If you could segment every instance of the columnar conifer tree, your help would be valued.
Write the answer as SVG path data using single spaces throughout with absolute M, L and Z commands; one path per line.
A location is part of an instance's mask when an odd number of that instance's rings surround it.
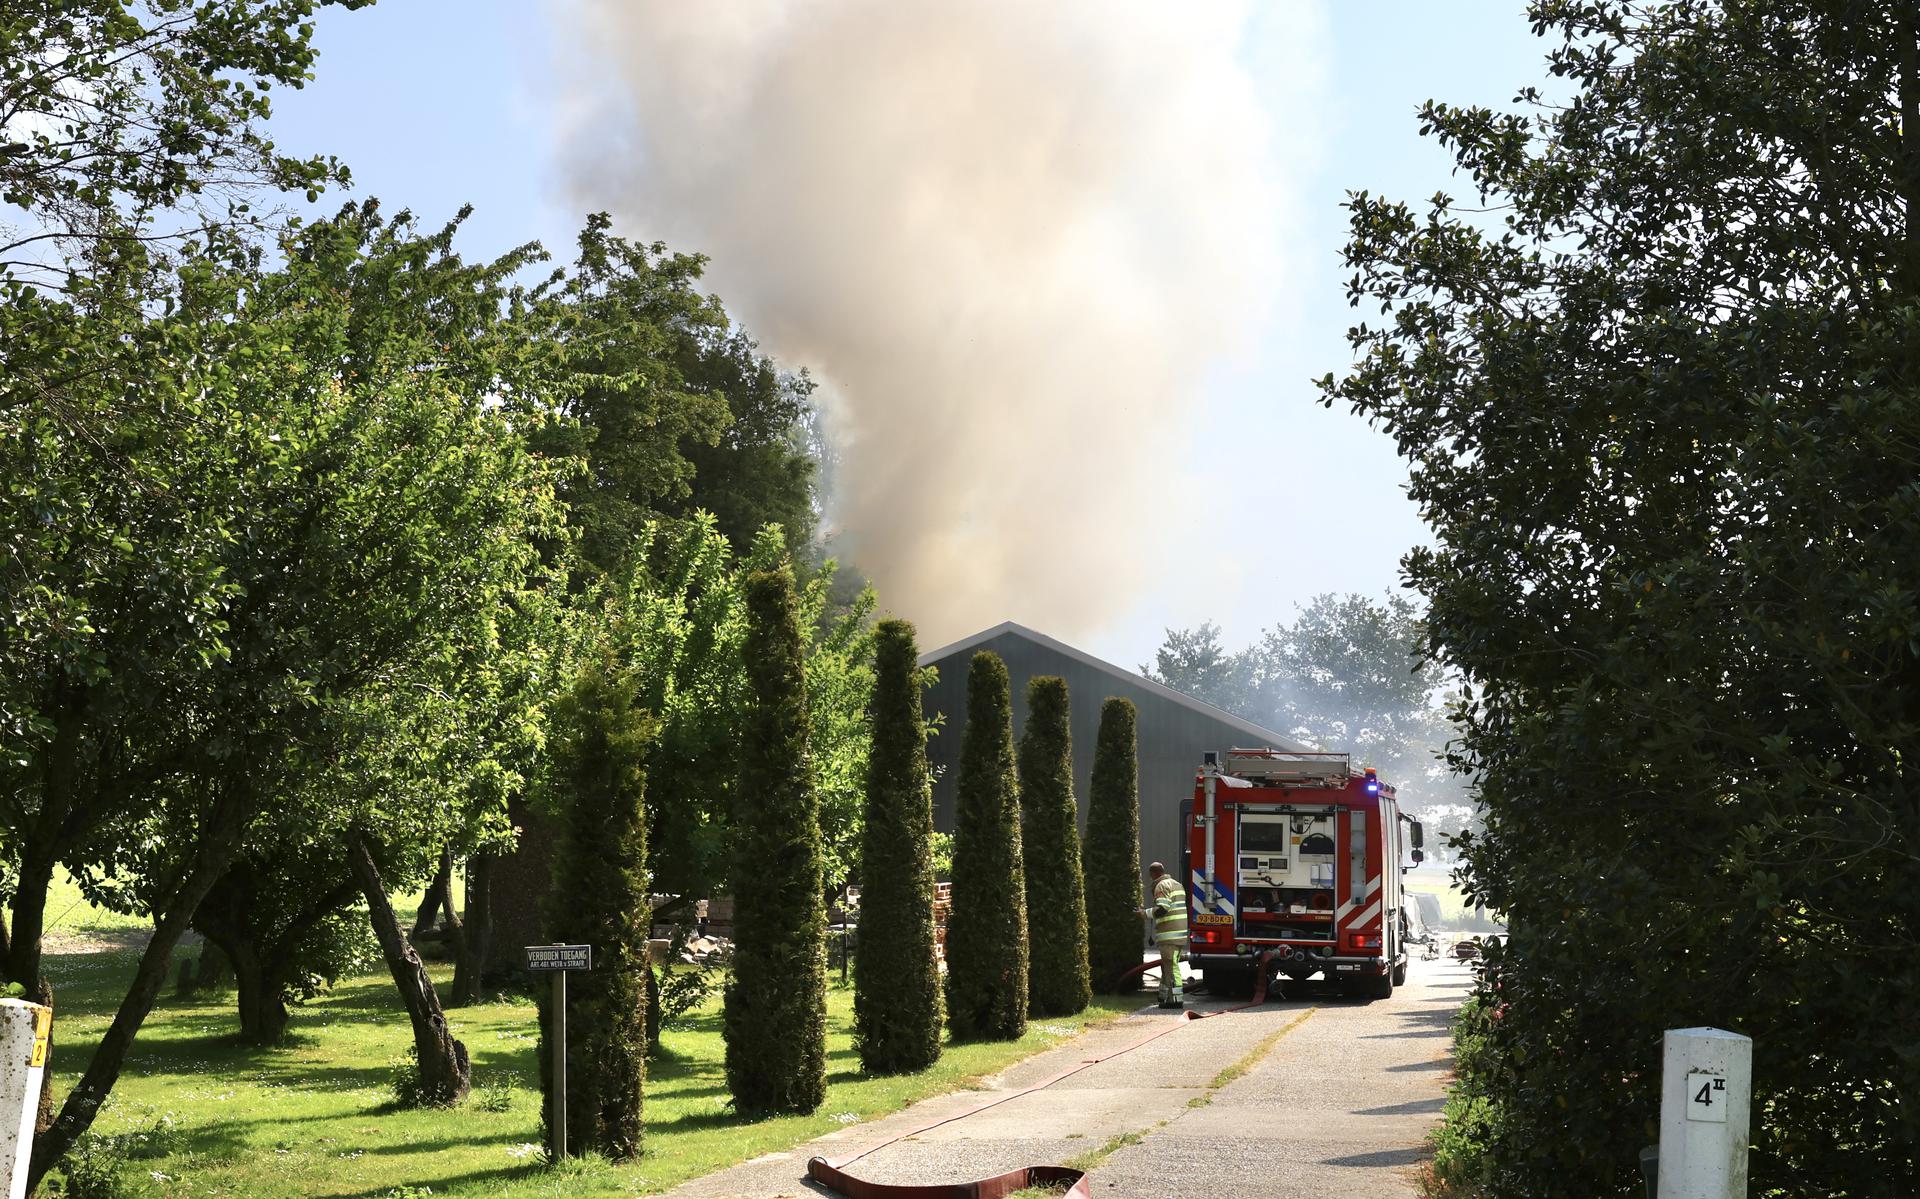
M 1083 1011 L 1090 1000 L 1087 923 L 1071 749 L 1069 688 L 1063 679 L 1047 675 L 1029 681 L 1028 716 L 1018 755 L 1029 955 L 1028 997 L 1031 1016 L 1063 1016 Z
M 735 958 L 725 1000 L 726 1076 L 737 1112 L 747 1116 L 812 1112 L 823 1102 L 825 1086 L 825 917 L 818 806 L 807 761 L 809 728 L 795 587 L 789 569 L 749 574 L 744 583 L 747 617 L 744 651 L 750 699 L 741 746 L 742 759 L 735 824 Z
M 872 745 L 867 781 L 860 865 L 861 907 L 855 994 L 856 1040 L 864 1068 L 871 1073 L 897 1073 L 924 1069 L 941 1055 L 941 986 L 934 951 L 934 877 L 931 851 L 932 813 L 919 673 L 913 625 L 902 620 L 885 620 L 877 628 Z
M 1137 779 L 1136 711 L 1130 700 L 1111 696 L 1103 704 L 1093 767 L 1085 848 L 1085 880 L 1092 980 L 1104 992 L 1142 960 L 1143 926 L 1137 911 L 1142 898 Z
M 608 653 L 589 663 L 555 711 L 554 779 L 562 827 L 545 925 L 553 942 L 591 945 L 591 969 L 568 978 L 567 1137 L 570 1152 L 596 1152 L 618 1161 L 639 1155 L 642 1138 L 642 1094 L 645 1071 L 648 955 L 651 910 L 647 875 L 643 764 L 654 734 L 651 718 L 635 706 L 635 673 Z M 552 1146 L 551 1045 L 544 1034 L 552 1017 L 551 989 L 541 987 L 543 1123 Z
M 999 656 L 983 651 L 972 658 L 968 683 L 968 709 L 958 777 L 951 914 L 947 933 L 947 1001 L 949 1026 L 955 1038 L 1014 1039 L 1026 1028 L 1028 959 L 1023 861 L 1007 670 Z

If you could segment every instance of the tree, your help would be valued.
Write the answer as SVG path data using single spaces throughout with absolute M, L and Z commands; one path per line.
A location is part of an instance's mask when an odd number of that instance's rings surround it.
M 1360 595 L 1324 593 L 1300 608 L 1292 622 L 1273 625 L 1253 646 L 1232 653 L 1220 645 L 1218 627 L 1207 623 L 1194 630 L 1171 630 L 1156 656 L 1157 668 L 1142 668 L 1148 676 L 1306 743 L 1352 754 L 1356 762 L 1374 766 L 1399 789 L 1401 802 L 1416 813 L 1434 805 L 1459 802 L 1461 783 L 1439 759 L 1451 735 L 1440 686 L 1441 670 L 1423 661 L 1424 631 L 1417 607 L 1403 596 L 1389 595 L 1379 602 Z
M 1252 655 L 1257 664 L 1257 689 L 1272 726 L 1326 747 L 1349 751 L 1357 761 L 1374 766 L 1401 791 L 1402 801 L 1418 807 L 1456 795 L 1457 785 L 1440 765 L 1439 756 L 1451 734 L 1439 689 L 1440 671 L 1422 662 L 1423 628 L 1417 606 L 1403 596 L 1389 594 L 1377 602 L 1359 594 L 1319 594 L 1298 611 L 1292 623 L 1271 628 Z
M 545 920 L 552 941 L 592 946 L 592 969 L 570 980 L 567 998 L 567 1141 L 570 1151 L 592 1151 L 620 1161 L 638 1156 L 642 1142 L 642 1098 L 646 1059 L 651 908 L 644 818 L 645 764 L 652 736 L 651 717 L 635 706 L 638 690 L 631 668 L 618 662 L 610 646 L 586 666 L 553 714 L 553 779 L 556 806 L 567 813 Z M 541 1057 L 545 1118 L 551 1123 L 551 1045 L 545 1035 L 553 1015 L 550 990 L 541 989 Z M 555 1143 L 554 1129 L 547 1127 L 549 1147 Z
M 743 581 L 747 624 L 744 651 L 751 702 L 739 754 L 741 765 L 734 838 L 735 954 L 725 999 L 726 1076 L 736 1110 L 749 1116 L 813 1112 L 825 1098 L 825 912 L 818 808 L 808 764 L 808 722 L 798 602 L 790 570 L 756 571 Z
M 1028 952 L 1028 1008 L 1032 1016 L 1065 1016 L 1084 1010 L 1089 1001 L 1088 929 L 1076 800 L 1074 796 L 1069 693 L 1064 679 L 1044 675 L 1028 682 L 1028 716 L 1017 755 Z
M 577 463 L 561 488 L 577 533 L 576 574 L 623 573 L 646 525 L 659 516 L 659 505 L 691 497 L 694 470 L 682 447 L 715 444 L 730 420 L 725 396 L 689 384 L 684 367 L 699 360 L 705 337 L 717 336 L 727 323 L 718 301 L 695 290 L 705 261 L 697 255 L 671 254 L 663 244 L 636 244 L 611 233 L 610 217 L 595 213 L 581 232 L 576 266 L 536 293 L 538 309 L 548 322 L 545 343 L 558 349 L 577 383 L 550 406 L 557 419 L 534 433 L 537 451 Z
M 427 238 L 362 206 L 287 238 L 281 267 L 235 271 L 204 261 L 174 277 L 171 310 L 147 313 L 101 282 L 88 303 L 18 289 L 1 298 L 0 475 L 19 483 L 0 496 L 0 525 L 18 532 L 0 574 L 8 620 L 0 641 L 0 720 L 12 751 L 0 768 L 0 826 L 19 855 L 6 976 L 31 987 L 37 979 L 47 886 L 54 868 L 146 881 L 144 905 L 157 924 L 114 1021 L 54 1127 L 36 1146 L 36 1178 L 90 1125 L 167 973 L 168 958 L 201 902 L 254 836 L 264 837 L 358 709 L 422 702 L 436 690 L 420 671 L 462 654 L 536 565 L 531 543 L 556 521 L 546 469 L 527 455 L 506 406 L 529 382 L 515 342 L 502 335 L 504 280 L 524 259 L 473 268 L 450 254 L 451 229 Z
M 1139 668 L 1142 675 L 1227 711 L 1243 714 L 1257 705 L 1252 657 L 1248 651 L 1230 652 L 1221 643 L 1219 625 L 1209 621 L 1192 630 L 1169 629 L 1152 665 Z
M 699 513 L 685 521 L 656 520 L 643 525 L 623 576 L 601 580 L 577 606 L 586 625 L 618 625 L 643 690 L 638 703 L 655 717 L 657 731 L 647 766 L 650 869 L 655 889 L 663 893 L 694 897 L 723 892 L 730 876 L 737 776 L 712 767 L 737 753 L 752 705 L 746 672 L 744 578 L 757 570 L 776 568 L 788 558 L 785 540 L 778 528 L 764 528 L 745 554 L 737 555 L 710 515 Z M 873 632 L 867 621 L 875 600 L 867 590 L 846 611 L 826 614 L 835 565 L 829 560 L 799 588 L 797 620 L 803 631 L 809 729 L 808 765 L 824 825 L 822 844 L 827 885 L 835 888 L 846 878 L 859 843 L 868 741 Z
M 1085 847 L 1085 885 L 1091 980 L 1103 992 L 1112 989 L 1120 977 L 1139 965 L 1142 959 L 1143 928 L 1139 910 L 1143 889 L 1139 847 L 1138 775 L 1135 708 L 1129 700 L 1110 696 L 1103 704 L 1094 759 Z
M 865 1071 L 879 1075 L 926 1069 L 940 1057 L 942 1024 L 941 986 L 935 950 L 931 785 L 925 749 L 926 729 L 921 700 L 923 683 L 912 624 L 898 619 L 879 623 L 872 705 L 872 749 L 868 772 L 860 863 L 861 899 L 855 975 L 855 1039 Z
M 778 525 L 796 553 L 810 545 L 816 525 L 815 496 L 816 462 L 806 437 L 814 384 L 805 373 L 784 373 L 743 330 L 710 331 L 683 351 L 682 371 L 689 390 L 724 398 L 729 422 L 715 441 L 692 435 L 682 439 L 680 451 L 692 468 L 691 488 L 683 499 L 666 498 L 659 507 L 668 515 L 687 516 L 699 510 L 712 513 L 720 532 L 735 546 L 748 546 L 767 524 Z
M 951 914 L 948 921 L 946 998 L 949 1027 L 955 1039 L 1014 1039 L 1025 1033 L 1028 1004 L 1028 958 L 1025 882 L 1007 670 L 999 656 L 983 651 L 971 658 L 968 681 L 968 719 L 963 734 L 957 790 Z
M 242 1040 L 261 1046 L 283 1040 L 290 1020 L 290 1006 L 318 995 L 340 977 L 371 964 L 370 939 L 365 923 L 351 908 L 360 892 L 336 844 L 292 835 L 278 845 L 251 845 L 216 883 L 194 913 L 192 927 L 221 951 L 234 973 Z
M 1355 326 L 1356 368 L 1324 387 L 1396 438 L 1434 542 L 1405 559 L 1406 577 L 1428 598 L 1427 652 L 1463 678 L 1457 764 L 1475 773 L 1486 830 L 1466 843 L 1465 883 L 1512 928 L 1481 984 L 1480 1053 L 1461 1070 L 1462 1095 L 1488 1116 L 1474 1169 L 1489 1195 L 1630 1193 L 1633 1156 L 1657 1115 L 1662 1027 L 1732 1027 L 1755 1038 L 1751 1184 L 1756 1194 L 1891 1194 L 1920 1192 L 1914 1113 L 1894 1097 L 1920 1093 L 1909 997 L 1920 992 L 1911 764 L 1920 749 L 1920 518 L 1913 502 L 1914 461 L 1920 460 L 1920 32 L 1913 4 L 1886 0 L 1629 3 L 1556 0 L 1531 6 L 1536 30 L 1553 35 L 1554 103 L 1526 88 L 1517 114 L 1430 104 L 1419 117 L 1450 148 L 1486 214 L 1458 212 L 1444 195 L 1424 213 L 1362 193 L 1351 198 L 1352 300 L 1385 308 L 1382 323 Z
M 0 274 L 61 291 L 73 275 L 159 267 L 169 258 L 218 246 L 233 249 L 270 225 L 271 209 L 255 210 L 253 201 L 289 191 L 314 191 L 347 175 L 332 158 L 295 159 L 279 153 L 260 127 L 268 115 L 271 87 L 302 87 L 314 61 L 312 14 L 327 0 L 235 0 L 215 6 L 171 2 L 134 6 L 115 0 L 22 0 L 7 7 L 0 75 L 0 197 L 21 219 L 0 224 Z M 339 0 L 345 8 L 361 7 L 369 0 Z

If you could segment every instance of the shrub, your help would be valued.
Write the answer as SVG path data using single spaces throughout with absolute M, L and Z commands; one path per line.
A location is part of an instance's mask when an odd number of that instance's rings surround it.
M 1495 1058 L 1498 1053 L 1489 1036 L 1489 1016 L 1483 1000 L 1474 997 L 1462 1007 L 1454 1022 L 1453 1039 L 1457 1079 L 1449 1094 L 1441 1122 L 1428 1137 L 1435 1155 L 1427 1170 L 1427 1189 L 1434 1199 L 1472 1199 L 1484 1193 L 1491 1176 L 1490 1150 L 1499 1141 L 1503 1111 L 1499 1100 L 1487 1089 L 1492 1079 L 1505 1076 Z
M 952 901 L 946 944 L 948 969 L 946 987 L 949 1026 L 955 1038 L 1014 1039 L 1025 1033 L 1028 963 L 1024 874 L 1007 671 L 999 656 L 983 651 L 972 658 L 968 682 L 968 710 L 958 775 Z
M 744 580 L 747 620 L 744 649 L 750 699 L 743 731 L 735 829 L 735 954 L 725 1000 L 726 1077 L 737 1111 L 747 1116 L 812 1112 L 823 1102 L 825 1089 L 825 933 L 824 878 L 817 804 L 808 762 L 809 729 L 797 599 L 789 570 L 755 572 Z
M 405 1053 L 390 1057 L 387 1064 L 387 1089 L 396 1105 L 405 1108 L 428 1106 L 424 1083 L 420 1074 L 417 1047 L 409 1046 Z
M 65 1199 L 133 1199 L 149 1190 L 128 1172 L 129 1147 L 123 1138 L 88 1134 L 81 1138 L 62 1160 Z
M 658 1017 L 661 1028 L 673 1029 L 687 1027 L 687 1016 L 701 1006 L 725 982 L 726 968 L 719 966 L 694 965 L 680 969 L 659 971 Z
M 897 1073 L 923 1069 L 938 1060 L 941 1050 L 941 998 L 935 942 L 931 799 L 921 688 L 913 625 L 890 619 L 879 625 L 872 713 L 872 747 L 867 779 L 860 870 L 862 888 L 855 982 L 856 1040 L 864 1068 L 873 1073 Z
M 1069 691 L 1063 678 L 1045 676 L 1032 679 L 1028 687 L 1028 716 L 1018 755 L 1018 768 L 1029 956 L 1028 993 L 1030 1016 L 1064 1016 L 1083 1011 L 1090 1001 L 1087 924 L 1072 763 Z
M 1137 913 L 1143 890 L 1140 860 L 1135 707 L 1127 700 L 1111 696 L 1103 703 L 1092 776 L 1085 850 L 1085 878 L 1090 967 L 1093 984 L 1103 991 L 1111 990 L 1122 975 L 1141 963 L 1144 927 Z

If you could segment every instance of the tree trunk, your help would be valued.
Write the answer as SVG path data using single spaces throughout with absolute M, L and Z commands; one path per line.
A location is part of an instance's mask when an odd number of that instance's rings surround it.
M 273 971 L 250 939 L 242 939 L 223 947 L 234 971 L 242 1038 L 252 1044 L 265 1046 L 277 1043 L 284 1037 L 291 1014 L 285 1001 L 285 979 L 283 974 Z
M 224 980 L 225 972 L 232 955 L 215 945 L 204 945 L 196 963 L 196 973 L 193 987 L 199 991 L 209 991 L 218 988 Z
M 365 836 L 355 833 L 349 840 L 349 861 L 368 903 L 372 925 L 413 1027 L 423 1099 L 432 1104 L 456 1104 L 465 1098 L 471 1088 L 470 1065 L 466 1047 L 452 1036 L 432 981 L 416 951 L 406 940 L 389 901 Z
M 11 932 L 5 962 L 6 980 L 20 984 L 26 991 L 32 992 L 40 983 L 41 950 L 46 901 L 54 866 L 51 857 L 27 857 L 23 855 L 18 883 L 12 898 Z
M 451 1000 L 452 1006 L 463 1006 L 480 1002 L 483 978 L 491 947 L 492 929 L 491 890 L 492 856 L 476 853 L 467 862 L 466 913 L 464 922 L 456 922 L 453 944 L 456 956 L 456 968 Z
M 134 979 L 78 1084 L 68 1096 L 53 1124 L 36 1136 L 26 1189 L 32 1194 L 46 1174 L 89 1129 L 99 1109 L 110 1094 L 137 1033 L 166 982 L 172 955 L 199 905 L 226 868 L 237 849 L 239 829 L 215 817 L 200 862 L 166 904 L 140 960 Z
M 433 879 L 427 888 L 409 936 L 416 941 L 434 928 L 442 909 L 450 919 L 455 919 L 451 888 L 453 869 L 453 856 L 450 846 L 442 850 L 439 867 Z

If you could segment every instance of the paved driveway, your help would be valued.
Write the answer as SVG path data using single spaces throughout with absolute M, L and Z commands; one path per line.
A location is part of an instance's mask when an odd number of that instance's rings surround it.
M 1414 1197 L 1424 1135 L 1438 1118 L 1444 1098 L 1449 1020 L 1471 985 L 1467 969 L 1439 960 L 1413 963 L 1410 981 L 1389 1000 L 1350 1000 L 1316 983 L 1297 985 L 1260 1008 L 1182 1025 L 1164 1037 L 1036 1091 L 968 1116 L 972 1108 L 1124 1046 L 1176 1016 L 1150 1008 L 1021 1063 L 974 1090 L 929 1099 L 897 1114 L 692 1182 L 671 1193 L 677 1199 L 819 1195 L 803 1178 L 810 1156 L 840 1157 L 952 1115 L 962 1118 L 893 1143 L 861 1159 L 852 1172 L 875 1181 L 924 1183 L 962 1180 L 1106 1151 L 1091 1175 L 1096 1196 L 1315 1199 L 1320 1196 Z M 1200 1002 L 1201 1010 L 1227 1006 L 1226 1001 Z

